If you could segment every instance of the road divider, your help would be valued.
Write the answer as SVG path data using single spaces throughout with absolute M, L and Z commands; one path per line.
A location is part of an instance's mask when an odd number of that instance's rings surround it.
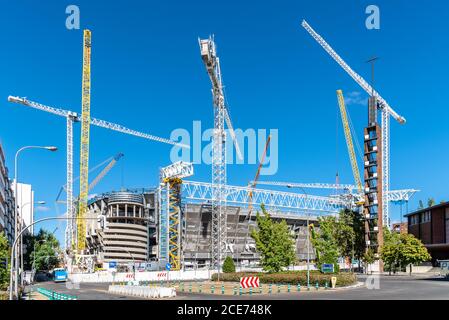
M 123 295 L 139 297 L 144 298 L 168 298 L 176 296 L 176 289 L 173 287 L 156 287 L 142 286 L 120 285 L 110 285 L 108 289 L 108 293 Z

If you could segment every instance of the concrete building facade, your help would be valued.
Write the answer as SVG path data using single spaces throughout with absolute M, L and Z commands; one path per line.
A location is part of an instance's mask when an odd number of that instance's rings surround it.
M 432 262 L 435 266 L 437 260 L 445 260 L 449 259 L 449 202 L 445 202 L 443 203 L 426 208 L 415 211 L 406 215 L 408 227 L 408 233 L 412 234 L 423 242 L 432 257 Z
M 15 195 L 16 202 L 19 215 L 21 217 L 22 227 L 26 227 L 31 225 L 34 221 L 34 192 L 31 184 L 17 183 L 17 195 Z M 34 234 L 34 226 L 31 226 L 26 233 L 30 234 Z M 15 193 L 15 181 L 13 181 L 12 185 L 12 189 Z
M 14 222 L 15 214 L 14 209 L 15 205 L 15 201 L 11 183 L 8 177 L 9 173 L 5 163 L 5 157 L 3 148 L 0 143 L 0 232 L 4 232 L 10 244 L 12 244 L 14 239 L 15 232 L 14 231 Z
M 94 255 L 97 263 L 111 262 L 114 261 L 119 263 L 130 262 L 144 262 L 156 257 L 156 234 L 155 230 L 156 226 L 154 222 L 155 214 L 155 192 L 150 190 L 144 190 L 129 190 L 104 194 L 89 201 L 87 217 L 91 218 L 102 217 L 106 218 L 106 228 L 102 229 L 100 221 L 94 220 L 86 220 L 87 230 L 86 240 L 88 253 Z

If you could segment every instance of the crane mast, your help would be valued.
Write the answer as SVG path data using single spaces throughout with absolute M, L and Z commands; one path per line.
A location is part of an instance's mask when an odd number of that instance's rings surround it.
M 342 90 L 337 90 L 337 97 L 341 115 L 345 136 L 347 146 L 351 164 L 352 170 L 357 188 L 359 194 L 363 193 L 363 186 L 360 175 L 359 169 L 357 163 L 353 142 L 346 111 L 345 103 L 344 100 Z
M 211 265 L 216 267 L 219 271 L 223 255 L 226 249 L 226 237 L 227 233 L 226 220 L 226 201 L 225 197 L 226 173 L 226 152 L 225 148 L 226 138 L 226 133 L 224 128 L 225 116 L 225 105 L 219 60 L 216 54 L 216 48 L 213 39 L 211 38 L 204 40 L 200 40 L 201 57 L 205 65 L 212 84 L 212 89 L 214 112 L 214 128 L 212 140 L 212 241 L 212 254 Z
M 84 30 L 83 61 L 82 90 L 82 104 L 81 127 L 80 167 L 80 190 L 78 214 L 78 226 L 77 231 L 78 239 L 77 248 L 80 254 L 85 248 L 85 231 L 86 225 L 84 219 L 87 211 L 88 191 L 88 173 L 89 151 L 90 118 L 90 109 L 91 73 L 90 67 L 91 53 L 91 32 L 88 30 Z

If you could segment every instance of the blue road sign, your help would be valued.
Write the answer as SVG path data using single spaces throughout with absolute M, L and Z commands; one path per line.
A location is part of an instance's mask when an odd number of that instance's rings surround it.
M 171 267 L 171 264 L 169 263 L 167 263 L 166 266 L 165 265 L 167 271 L 170 271 Z
M 110 262 L 109 263 L 109 268 L 116 268 L 117 266 L 117 262 L 116 261 L 112 261 Z
M 334 264 L 322 264 L 321 268 L 321 272 L 326 273 L 333 273 L 334 271 Z

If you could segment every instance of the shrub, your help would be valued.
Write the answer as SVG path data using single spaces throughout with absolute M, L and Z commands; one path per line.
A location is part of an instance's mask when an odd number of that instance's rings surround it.
M 235 270 L 235 265 L 233 259 L 229 256 L 228 255 L 224 261 L 223 266 L 223 272 L 226 273 L 235 273 L 236 269 Z
M 239 272 L 220 274 L 220 281 L 226 281 L 239 282 L 241 277 L 248 276 L 258 276 L 261 283 L 265 283 L 288 284 L 295 285 L 299 284 L 303 286 L 307 285 L 307 271 L 284 271 L 286 272 L 274 273 L 252 272 Z M 319 286 L 323 286 L 327 283 L 330 287 L 332 277 L 337 276 L 337 287 L 352 285 L 356 283 L 357 279 L 354 273 L 324 274 L 318 271 L 310 271 L 310 285 L 313 286 L 318 282 Z M 212 281 L 217 281 L 217 274 L 212 274 Z

